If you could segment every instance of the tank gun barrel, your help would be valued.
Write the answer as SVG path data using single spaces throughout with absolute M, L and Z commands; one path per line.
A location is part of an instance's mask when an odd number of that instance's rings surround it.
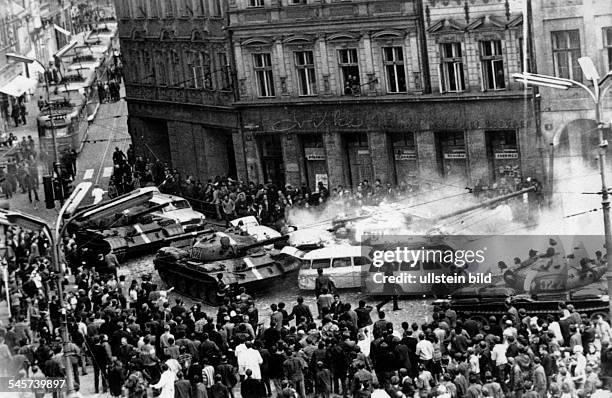
M 289 235 L 281 235 L 281 236 L 260 241 L 246 245 L 242 246 L 238 246 L 237 248 L 242 251 L 246 251 L 252 248 L 268 245 L 273 244 L 279 242 L 287 241 L 289 239 Z
M 126 216 L 131 222 L 139 217 L 156 211 L 162 209 L 168 205 L 168 203 L 161 203 L 134 213 L 132 214 L 128 212 L 127 214 L 126 212 Z
M 491 199 L 479 204 L 471 206 L 452 212 L 437 217 L 437 220 L 443 220 L 449 218 L 492 205 L 512 198 L 518 196 L 520 196 L 526 193 L 531 192 L 536 190 L 536 186 L 530 186 L 532 187 L 525 188 L 519 191 L 504 195 Z
M 196 238 L 201 235 L 206 234 L 217 232 L 213 229 L 204 229 L 202 230 L 184 233 L 182 234 L 164 238 L 164 243 L 169 243 L 180 240 L 192 238 Z

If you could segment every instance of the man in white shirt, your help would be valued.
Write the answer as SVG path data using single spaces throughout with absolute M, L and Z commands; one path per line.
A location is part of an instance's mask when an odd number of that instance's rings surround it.
M 91 195 L 94 199 L 93 203 L 94 205 L 100 203 L 103 199 L 105 192 L 99 185 L 95 185 L 93 189 L 92 190 Z
M 239 368 L 239 373 L 241 376 L 246 374 L 246 369 L 251 369 L 252 373 L 252 378 L 257 380 L 261 380 L 261 375 L 260 366 L 263 362 L 263 359 L 258 351 L 252 348 L 252 344 L 249 340 L 245 344 L 246 349 L 238 350 L 238 346 L 235 353 L 237 357 L 237 360 Z
M 419 357 L 420 362 L 424 365 L 427 370 L 431 369 L 432 362 L 434 353 L 434 346 L 430 341 L 426 339 L 424 334 L 420 332 L 419 337 L 419 341 L 416 346 L 416 353 Z
M 495 336 L 495 344 L 491 352 L 491 358 L 495 363 L 497 370 L 498 376 L 498 380 L 502 381 L 502 382 L 506 380 L 506 372 L 508 365 L 508 360 L 506 356 L 508 345 L 506 341 L 502 342 L 498 336 Z

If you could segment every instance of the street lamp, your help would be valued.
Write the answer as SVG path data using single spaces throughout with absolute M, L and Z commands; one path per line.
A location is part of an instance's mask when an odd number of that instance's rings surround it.
M 579 87 L 588 92 L 595 105 L 595 116 L 599 138 L 599 143 L 598 160 L 600 172 L 601 182 L 602 207 L 603 211 L 607 269 L 606 277 L 608 286 L 609 308 L 609 319 L 612 320 L 612 231 L 610 217 L 610 202 L 608 189 L 606 181 L 605 162 L 605 153 L 608 143 L 604 138 L 602 126 L 601 113 L 602 100 L 612 85 L 608 84 L 602 91 L 601 87 L 612 74 L 612 71 L 607 73 L 602 79 L 590 57 L 582 57 L 577 60 L 586 79 L 592 81 L 593 85 L 593 89 L 591 89 L 584 84 L 574 80 L 525 72 L 512 74 L 514 79 L 527 85 L 543 86 L 558 89 L 566 90 L 572 87 Z
M 48 238 L 51 244 L 52 260 L 55 271 L 59 274 L 58 285 L 58 293 L 60 300 L 62 312 L 62 338 L 65 348 L 69 341 L 69 337 L 66 313 L 66 304 L 64 300 L 63 289 L 63 285 L 64 273 L 59 262 L 59 242 L 60 236 L 53 234 L 46 221 L 40 218 L 28 214 L 12 211 L 6 214 L 6 218 L 10 223 L 32 231 L 44 231 Z M 74 387 L 72 371 L 72 365 L 70 357 L 66 356 L 66 352 L 64 349 L 64 354 L 68 394 L 69 397 L 74 391 Z

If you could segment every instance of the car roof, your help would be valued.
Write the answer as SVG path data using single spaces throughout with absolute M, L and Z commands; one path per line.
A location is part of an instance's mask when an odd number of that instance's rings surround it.
M 351 257 L 359 257 L 365 254 L 366 255 L 370 252 L 370 248 L 365 246 L 341 245 L 331 246 L 320 249 L 314 250 L 307 253 L 304 257 L 305 260 L 309 260 L 330 258 Z

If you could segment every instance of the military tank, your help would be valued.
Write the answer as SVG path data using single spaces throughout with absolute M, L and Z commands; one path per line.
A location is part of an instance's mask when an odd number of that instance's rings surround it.
M 159 191 L 149 188 L 141 188 L 112 200 L 81 210 L 70 219 L 68 227 L 68 232 L 75 235 L 77 244 L 95 255 L 100 253 L 105 254 L 113 251 L 120 261 L 128 257 L 156 250 L 171 243 L 175 246 L 184 247 L 189 245 L 193 238 L 191 232 L 202 232 L 213 231 L 205 227 L 204 222 L 194 222 L 182 223 L 171 217 L 165 217 L 163 210 L 166 206 L 171 206 L 171 202 L 156 203 L 155 196 Z M 174 239 L 182 235 L 185 239 Z
M 223 283 L 231 288 L 245 287 L 250 294 L 271 289 L 280 281 L 295 274 L 300 267 L 303 252 L 289 246 L 280 247 L 288 239 L 287 235 L 259 241 L 254 237 L 222 232 L 209 232 L 198 237 L 190 248 L 164 247 L 159 250 L 154 260 L 154 264 L 162 280 L 178 292 L 201 300 L 212 305 L 218 305 L 224 293 L 219 291 L 218 279 L 221 275 Z M 183 236 L 178 236 L 170 240 L 180 240 Z

